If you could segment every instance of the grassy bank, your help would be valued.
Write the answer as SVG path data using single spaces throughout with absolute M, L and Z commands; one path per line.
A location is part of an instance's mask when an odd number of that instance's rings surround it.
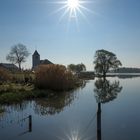
M 15 103 L 30 99 L 46 97 L 51 95 L 52 91 L 57 94 L 58 94 L 61 92 L 71 90 L 77 88 L 83 84 L 83 82 L 76 77 L 76 76 L 72 74 L 72 72 L 67 70 L 65 66 L 56 64 L 50 65 L 42 65 L 38 66 L 34 73 L 29 72 L 21 72 L 19 73 L 17 72 L 11 75 L 9 79 L 5 76 L 5 80 L 1 75 L 0 92 L 0 104 L 8 104 Z M 2 76 L 4 72 L 4 69 L 1 73 Z M 7 75 L 9 74 L 7 71 Z
M 48 96 L 48 92 L 50 92 L 46 90 L 42 90 L 34 89 L 34 86 L 32 85 L 28 86 L 30 85 L 13 84 L 2 84 L 4 85 L 0 85 L 0 104 L 8 104 L 21 102 L 21 101 L 30 99 L 39 98 L 43 97 Z
M 34 85 L 26 85 L 10 83 L 11 84 L 6 84 L 0 85 L 0 104 L 8 104 L 19 103 L 25 100 L 32 100 L 32 99 L 48 97 L 52 96 L 54 94 L 58 94 L 63 91 L 57 91 L 46 89 L 38 89 L 34 88 Z M 82 81 L 78 81 L 80 82 L 77 82 L 74 88 L 76 89 L 77 88 L 81 86 L 82 86 L 83 82 Z

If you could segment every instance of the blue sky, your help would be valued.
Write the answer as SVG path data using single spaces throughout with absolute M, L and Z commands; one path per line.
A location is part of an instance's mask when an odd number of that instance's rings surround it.
M 136 67 L 140 67 L 140 4 L 140 0 L 89 0 L 94 3 L 86 3 L 82 5 L 94 12 L 89 12 L 83 9 L 82 11 L 86 18 L 85 18 L 77 11 L 77 16 L 78 26 L 74 17 L 69 19 L 69 15 L 67 14 L 59 21 L 60 17 L 64 14 L 64 10 L 54 13 L 58 9 L 63 6 L 60 4 L 53 4 L 54 1 L 58 2 L 59 0 L 0 0 L 0 62 L 7 62 L 5 58 L 8 53 L 13 45 L 20 43 L 26 45 L 31 54 L 27 61 L 23 66 L 26 68 L 32 67 L 31 60 L 31 56 L 35 49 L 37 49 L 41 56 L 41 59 L 48 59 L 54 63 L 62 64 L 67 65 L 71 63 L 77 64 L 82 62 L 86 65 L 88 70 L 93 70 L 93 58 L 96 50 L 101 49 L 105 49 L 114 52 L 121 61 L 123 66 Z

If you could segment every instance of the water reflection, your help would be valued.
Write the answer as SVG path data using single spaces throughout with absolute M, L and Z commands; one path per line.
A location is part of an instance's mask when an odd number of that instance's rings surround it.
M 0 115 L 0 138 L 3 140 L 14 140 L 18 139 L 23 140 L 31 140 L 29 139 L 37 140 L 39 139 L 44 140 L 48 139 L 49 140 L 98 140 L 116 140 L 130 140 L 139 138 L 139 134 L 140 126 L 138 122 L 140 122 L 140 114 L 138 110 L 140 96 L 139 92 L 140 88 L 139 84 L 140 82 L 140 78 L 128 79 L 120 79 L 120 84 L 117 78 L 110 78 L 110 77 L 104 81 L 101 79 L 97 79 L 96 81 L 90 80 L 84 89 L 77 90 L 72 92 L 59 95 L 60 97 L 54 94 L 49 98 L 42 100 L 35 100 L 27 102 L 17 105 L 6 106 L 2 106 L 2 108 L 6 109 L 6 112 Z M 32 128 L 29 122 L 29 118 L 22 120 L 32 114 Z M 123 92 L 122 90 L 121 83 L 123 86 Z M 42 106 L 43 110 L 39 110 Z M 48 113 L 44 113 L 46 109 Z M 50 115 L 54 113 L 56 115 Z M 105 108 L 100 108 L 103 106 Z M 102 126 L 102 131 L 100 130 Z M 96 99 L 93 96 L 95 95 Z M 30 132 L 32 133 L 25 133 Z M 95 94 L 92 93 L 95 92 Z
M 72 102 L 76 97 L 76 92 L 81 89 L 83 89 L 86 85 L 87 81 L 83 80 L 81 82 L 81 86 L 79 88 L 71 90 L 72 91 L 66 92 L 60 92 L 52 93 L 51 96 L 48 97 L 44 99 L 43 97 L 43 99 L 39 99 L 35 100 L 34 109 L 35 113 L 39 114 L 40 115 L 52 115 L 60 113 L 62 111 L 63 111 L 66 106 L 71 106 L 69 105 L 73 103 Z
M 3 115 L 0 115 L 0 134 L 1 138 L 6 140 L 7 139 L 12 139 L 12 137 L 17 137 L 25 135 L 32 132 L 32 115 L 29 108 L 31 108 L 33 102 L 31 101 L 26 101 L 21 103 L 10 105 L 1 105 L 4 110 Z
M 97 115 L 97 140 L 101 140 L 101 103 L 106 103 L 113 100 L 117 98 L 118 93 L 120 93 L 122 89 L 122 86 L 120 86 L 120 82 L 118 81 L 114 81 L 112 82 L 106 79 L 100 79 L 102 78 L 98 79 L 95 82 L 95 87 L 94 91 L 96 100 L 98 104 Z
M 53 95 L 48 98 L 44 99 L 39 99 L 35 101 L 34 108 L 35 113 L 39 114 L 40 115 L 52 115 L 57 114 L 64 110 L 64 109 L 66 106 L 70 106 L 70 105 L 76 96 L 74 93 L 74 90 L 73 92 L 69 92 L 65 93 L 67 92 L 53 94 Z
M 95 96 L 97 103 L 104 103 L 114 100 L 116 98 L 117 98 L 118 93 L 120 93 L 122 89 L 122 86 L 120 86 L 120 82 L 118 81 L 114 81 L 112 82 L 106 79 L 101 79 L 101 78 L 95 81 L 95 88 L 94 90 Z
M 32 115 L 27 116 L 29 117 L 24 118 L 21 120 L 19 121 L 23 121 L 27 120 L 28 121 L 28 125 L 27 130 L 19 134 L 19 136 L 25 135 L 25 134 L 33 132 L 32 131 Z

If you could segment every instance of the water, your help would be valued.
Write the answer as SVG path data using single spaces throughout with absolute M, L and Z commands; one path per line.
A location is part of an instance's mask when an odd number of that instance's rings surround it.
M 132 139 L 136 140 L 140 139 L 140 77 L 120 79 L 113 77 L 114 78 L 109 78 L 105 81 L 100 80 L 96 79 L 95 80 L 87 81 L 85 87 L 66 93 L 62 93 L 58 96 L 53 96 L 49 99 L 42 99 L 31 101 L 26 101 L 21 104 L 9 106 L 2 106 L 6 109 L 6 113 L 0 115 L 0 140 L 32 140 L 30 139 L 37 140 L 94 140 L 132 140 Z M 32 121 L 30 122 L 28 117 L 30 114 L 32 117 Z M 99 108 L 98 104 L 101 104 L 101 108 Z M 99 130 L 97 134 L 97 129 Z M 31 123 L 29 126 L 29 122 Z

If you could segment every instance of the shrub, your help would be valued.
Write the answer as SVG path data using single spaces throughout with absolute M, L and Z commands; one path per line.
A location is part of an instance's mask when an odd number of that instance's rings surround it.
M 11 78 L 11 74 L 10 76 L 11 73 L 6 69 L 2 67 L 0 67 L 0 83 L 6 82 L 10 80 Z
M 76 82 L 76 78 L 75 77 L 71 72 L 67 70 L 65 66 L 61 65 L 57 65 L 52 64 L 48 65 L 41 65 L 36 69 L 35 74 L 36 79 L 35 82 L 35 86 L 40 89 L 49 89 L 58 91 L 67 90 L 74 88 Z
M 21 71 L 23 72 L 18 72 L 12 73 L 12 82 L 16 83 L 27 84 L 32 84 L 34 81 L 34 73 L 33 73 L 30 71 Z

